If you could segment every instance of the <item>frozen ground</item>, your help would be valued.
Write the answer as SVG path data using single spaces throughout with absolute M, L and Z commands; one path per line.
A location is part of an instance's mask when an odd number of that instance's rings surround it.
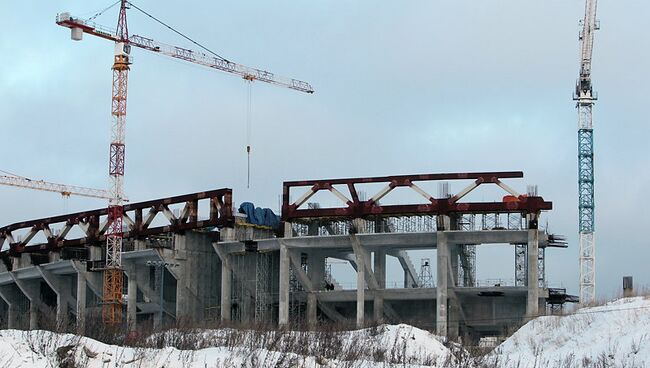
M 622 298 L 602 306 L 579 309 L 576 314 L 568 316 L 550 316 L 540 317 L 526 324 L 496 349 L 491 361 L 498 362 L 497 366 L 502 368 L 553 367 L 650 367 L 650 298 L 646 297 Z
M 43 331 L 0 330 L 0 368 L 43 367 L 151 368 L 210 367 L 326 367 L 330 368 L 361 367 L 410 367 L 517 368 L 540 367 L 576 368 L 587 367 L 650 367 L 650 297 L 636 297 L 617 300 L 602 306 L 581 309 L 569 316 L 549 316 L 537 318 L 524 326 L 488 355 L 471 360 L 463 350 L 452 344 L 455 354 L 435 336 L 426 331 L 407 325 L 389 325 L 348 332 L 311 332 L 245 331 L 232 329 L 169 331 L 151 336 L 137 344 L 144 347 L 122 347 L 104 344 L 89 338 Z
M 162 348 L 130 348 L 104 344 L 88 338 L 42 331 L 24 331 L 8 330 L 0 331 L 0 367 L 12 368 L 25 367 L 95 367 L 99 368 L 120 367 L 163 367 L 167 368 L 196 367 L 398 367 L 442 366 L 449 361 L 449 351 L 433 334 L 407 325 L 386 325 L 377 328 L 334 334 L 327 334 L 307 332 L 245 332 L 227 329 L 195 331 L 191 333 L 171 331 L 153 336 L 147 340 L 147 346 L 158 346 Z M 189 349 L 180 350 L 170 346 L 181 346 Z M 75 364 L 64 365 L 66 360 Z

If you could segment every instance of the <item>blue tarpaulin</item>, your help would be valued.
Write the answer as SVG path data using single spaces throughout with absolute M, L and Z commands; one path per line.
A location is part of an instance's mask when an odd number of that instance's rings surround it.
M 239 207 L 239 212 L 245 214 L 249 223 L 257 225 L 268 226 L 275 229 L 278 228 L 280 221 L 280 217 L 275 214 L 270 208 L 265 208 L 255 207 L 254 203 L 248 202 L 243 202 Z

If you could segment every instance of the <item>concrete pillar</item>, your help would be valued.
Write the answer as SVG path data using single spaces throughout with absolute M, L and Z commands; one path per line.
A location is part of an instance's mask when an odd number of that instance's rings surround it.
M 317 322 L 317 301 L 316 294 L 313 292 L 308 292 L 307 295 L 307 322 L 310 327 L 312 327 L 316 326 Z
M 30 312 L 29 321 L 29 328 L 30 330 L 34 330 L 38 329 L 38 323 L 39 315 L 38 304 L 30 298 L 29 314 Z
M 128 331 L 136 331 L 137 327 L 137 293 L 138 289 L 137 282 L 138 281 L 137 272 L 136 268 L 134 264 L 129 264 L 126 268 L 128 278 L 127 289 L 128 297 L 126 321 L 127 319 L 127 327 Z
M 449 296 L 450 296 L 448 303 L 448 338 L 455 340 L 458 338 L 460 326 L 460 305 L 455 292 L 451 292 Z M 460 245 L 456 244 L 448 244 L 449 254 L 449 268 L 450 274 L 448 280 L 448 287 L 454 288 L 458 286 L 459 278 L 458 279 L 459 269 L 459 265 Z
M 19 311 L 15 304 L 8 304 L 7 323 L 7 328 L 10 329 L 18 329 L 19 327 L 18 319 Z
M 82 335 L 85 331 L 86 305 L 87 282 L 85 277 L 82 273 L 78 272 L 77 275 L 77 285 L 76 316 L 77 320 L 76 321 L 77 332 Z
M 222 267 L 221 270 L 221 294 L 220 298 L 221 314 L 221 321 L 230 321 L 232 317 L 232 304 L 231 300 L 232 290 L 232 268 L 230 262 L 230 255 L 224 254 L 221 260 Z
M 88 246 L 89 251 L 88 256 L 89 254 L 89 260 L 92 261 L 97 261 L 102 259 L 104 255 L 104 252 L 101 246 Z
M 30 302 L 29 313 L 29 328 L 32 330 L 38 329 L 39 313 L 39 309 L 41 306 L 42 302 L 40 294 L 40 281 L 36 280 L 29 280 L 31 281 L 21 280 L 16 278 L 13 273 L 9 273 L 16 285 L 29 301 Z
M 221 242 L 232 241 L 236 241 L 236 234 L 234 228 L 230 228 L 224 227 L 224 228 L 220 230 L 219 238 Z
M 384 306 L 383 289 L 385 289 L 386 274 L 385 270 L 386 266 L 386 253 L 384 250 L 374 251 L 374 274 L 378 284 L 378 289 L 375 293 L 374 304 L 373 303 L 374 320 L 378 323 L 382 323 L 384 320 Z
M 436 332 L 438 336 L 448 336 L 448 289 L 449 248 L 446 235 L 445 230 L 449 229 L 449 225 L 450 221 L 448 216 L 440 215 L 438 219 L 437 244 L 437 271 L 436 304 Z
M 37 269 L 43 279 L 54 292 L 57 296 L 56 317 L 56 321 L 57 327 L 67 327 L 68 321 L 68 306 L 72 298 L 71 293 L 72 286 L 70 277 L 61 275 L 55 275 L 39 266 L 37 266 Z M 41 295 L 40 294 L 40 290 L 36 291 Z
M 19 297 L 16 290 L 10 289 L 8 285 L 4 287 L 0 287 L 0 297 L 4 300 L 7 305 L 7 329 L 16 329 L 20 328 L 18 319 L 20 313 L 18 308 L 19 302 Z
M 364 316 L 365 318 L 365 276 L 363 252 L 356 252 L 357 275 L 356 296 L 356 328 L 363 328 L 365 325 Z
M 538 273 L 539 234 L 538 229 L 538 214 L 527 214 L 529 226 L 528 232 L 527 257 L 527 273 L 527 303 L 526 314 L 528 318 L 533 318 L 538 316 L 539 312 L 539 296 Z
M 286 245 L 280 241 L 279 277 L 279 307 L 278 324 L 281 326 L 287 326 L 289 322 L 289 279 L 290 269 L 289 271 L 290 264 L 289 253 Z
M 324 285 L 325 261 L 325 256 L 321 252 L 317 251 L 310 251 L 307 258 L 309 274 L 314 290 L 317 291 L 322 290 Z
M 134 249 L 135 251 L 139 251 L 146 250 L 147 248 L 147 243 L 145 240 L 135 239 L 134 242 Z

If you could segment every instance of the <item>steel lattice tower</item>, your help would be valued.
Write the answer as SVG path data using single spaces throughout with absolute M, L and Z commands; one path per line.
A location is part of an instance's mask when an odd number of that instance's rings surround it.
M 123 227 L 123 201 L 124 195 L 123 184 L 125 164 L 125 130 L 128 74 L 130 61 L 129 56 L 128 31 L 126 19 L 127 0 L 122 0 L 118 21 L 117 34 L 119 41 L 115 45 L 115 54 L 113 67 L 112 108 L 112 127 L 109 160 L 109 174 L 111 181 L 111 193 L 112 197 L 109 202 L 107 220 L 109 225 L 106 234 L 106 267 L 104 272 L 102 317 L 105 324 L 110 325 L 118 325 L 122 323 L 122 297 L 123 273 L 121 260 Z
M 580 271 L 580 301 L 583 305 L 593 303 L 595 299 L 595 259 L 594 218 L 595 213 L 594 198 L 594 161 L 593 138 L 593 119 L 592 115 L 593 107 L 597 97 L 593 90 L 591 78 L 591 72 L 594 32 L 599 28 L 596 16 L 597 0 L 586 0 L 585 9 L 585 16 L 581 23 L 582 27 L 579 37 L 581 44 L 580 74 L 577 82 L 574 96 L 578 113 L 578 199 L 579 221 Z

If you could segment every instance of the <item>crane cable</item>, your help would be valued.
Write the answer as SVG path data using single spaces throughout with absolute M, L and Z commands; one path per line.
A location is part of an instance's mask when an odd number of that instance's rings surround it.
M 185 39 L 190 42 L 204 50 L 213 55 L 224 62 L 231 63 L 230 61 L 214 52 L 201 44 L 200 44 L 184 34 L 150 14 L 140 8 L 134 4 L 130 1 L 127 1 L 129 5 L 136 9 L 142 13 L 156 22 L 167 28 Z
M 250 162 L 251 155 L 251 148 L 252 114 L 252 80 L 247 80 L 247 95 L 246 128 L 246 141 L 247 163 L 247 188 L 250 188 L 250 183 L 251 161 Z
M 120 0 L 119 0 L 117 1 L 116 1 L 112 4 L 100 11 L 99 11 L 91 17 L 86 20 L 91 21 L 92 21 L 102 14 L 115 6 L 121 2 Z

